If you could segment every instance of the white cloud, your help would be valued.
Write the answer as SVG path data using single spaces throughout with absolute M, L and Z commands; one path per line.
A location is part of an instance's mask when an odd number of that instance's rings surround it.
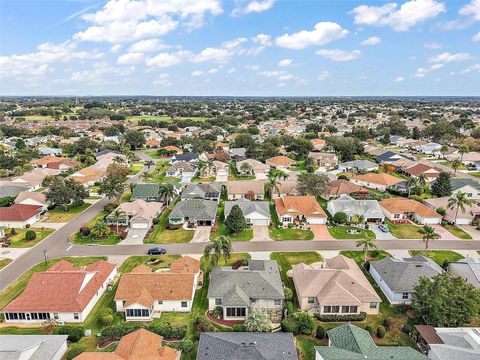
M 429 67 L 425 68 L 426 67 L 421 67 L 417 69 L 414 75 L 415 77 L 420 78 L 424 77 L 424 76 L 430 72 L 440 69 L 445 65 L 442 64 L 434 64 Z
M 251 1 L 245 5 L 236 7 L 232 12 L 232 15 L 235 16 L 242 14 L 254 13 L 258 13 L 263 12 L 268 10 L 274 5 L 275 1 L 276 0 L 264 0 L 262 1 Z
M 317 77 L 317 80 L 321 81 L 326 80 L 329 76 L 330 78 L 330 74 L 329 72 L 324 70 L 325 71 L 321 71 Z
M 469 72 L 475 71 L 479 71 L 480 73 L 480 63 L 477 63 L 459 72 L 462 74 L 471 73 Z
M 290 59 L 284 59 L 278 62 L 278 66 L 283 67 L 287 67 L 291 65 L 293 61 Z
M 433 57 L 429 58 L 428 62 L 441 62 L 445 63 L 454 62 L 465 61 L 473 59 L 473 56 L 468 53 L 460 53 L 452 54 L 448 52 L 445 52 L 440 54 Z
M 292 49 L 302 49 L 309 46 L 318 45 L 323 45 L 335 40 L 341 39 L 347 35 L 348 31 L 342 28 L 339 24 L 332 22 L 320 22 L 315 25 L 314 30 L 309 31 L 303 30 L 299 32 L 291 34 L 285 34 L 276 38 L 276 44 L 281 47 Z
M 227 62 L 233 54 L 229 51 L 225 49 L 219 48 L 212 48 L 208 47 L 210 48 L 206 48 L 192 58 L 192 62 L 197 63 L 205 62 L 209 61 L 221 63 Z
M 442 45 L 436 42 L 433 42 L 429 43 L 425 43 L 423 46 L 428 49 L 439 49 L 443 46 Z
M 79 82 L 83 82 L 89 85 L 95 85 L 100 86 L 105 84 L 112 83 L 112 77 L 125 77 L 132 74 L 135 70 L 135 66 L 123 67 L 115 67 L 105 61 L 94 63 L 91 69 L 79 71 L 71 73 L 70 81 Z
M 223 47 L 227 49 L 232 49 L 237 48 L 243 43 L 247 41 L 248 41 L 248 39 L 243 37 L 241 37 L 227 41 L 222 44 L 222 48 Z
M 470 16 L 475 20 L 480 21 L 480 0 L 473 0 L 468 4 L 467 4 L 460 9 L 459 14 L 462 15 L 466 16 Z
M 154 85 L 161 86 L 166 86 L 171 85 L 171 83 L 169 79 L 170 77 L 170 75 L 166 73 L 161 73 L 163 74 L 158 75 L 156 79 L 153 82 Z
M 140 52 L 131 52 L 122 55 L 118 57 L 117 62 L 117 64 L 128 65 L 136 64 L 142 62 L 144 58 L 144 54 Z
M 202 71 L 200 70 L 196 70 L 192 72 L 191 75 L 191 76 L 195 77 L 199 77 L 204 75 L 206 74 Z
M 477 33 L 477 34 L 472 37 L 472 40 L 475 42 L 480 42 L 480 32 Z
M 360 50 L 346 51 L 338 49 L 332 50 L 325 49 L 321 49 L 316 52 L 317 56 L 318 55 L 333 61 L 350 61 L 359 58 L 361 54 Z
M 259 75 L 270 78 L 274 78 L 278 80 L 283 82 L 285 81 L 297 79 L 296 77 L 295 77 L 291 74 L 285 71 L 274 70 L 272 71 L 264 71 L 259 73 Z
M 253 71 L 256 71 L 260 69 L 260 66 L 255 64 L 251 65 L 247 65 L 246 64 L 245 69 Z
M 157 67 L 161 68 L 173 66 L 181 63 L 184 59 L 189 57 L 191 54 L 187 52 L 183 51 L 179 51 L 175 53 L 160 53 L 155 56 L 151 58 L 146 58 L 145 62 L 147 66 L 152 67 Z
M 129 49 L 130 52 L 141 52 L 145 53 L 148 52 L 152 52 L 160 50 L 167 48 L 167 47 L 163 42 L 158 39 L 148 39 L 144 40 L 141 40 L 131 45 Z
M 230 68 L 227 72 L 227 74 L 232 74 L 236 72 L 236 69 L 234 68 Z
M 368 38 L 361 43 L 362 46 L 369 46 L 376 45 L 381 43 L 381 38 L 376 36 L 373 36 Z
M 406 79 L 404 77 L 400 76 L 399 76 L 395 78 L 394 81 L 395 82 L 402 82 Z
M 355 23 L 360 25 L 383 26 L 390 26 L 397 31 L 407 31 L 412 27 L 427 20 L 427 19 L 436 17 L 440 13 L 445 12 L 445 7 L 443 3 L 440 3 L 435 0 L 411 0 L 403 3 L 399 8 L 397 3 L 390 3 L 380 6 L 374 6 L 362 5 L 355 8 L 350 12 L 354 14 Z
M 272 45 L 271 36 L 266 34 L 259 34 L 254 37 L 251 38 L 252 41 L 256 43 L 258 43 L 263 46 L 270 46 Z

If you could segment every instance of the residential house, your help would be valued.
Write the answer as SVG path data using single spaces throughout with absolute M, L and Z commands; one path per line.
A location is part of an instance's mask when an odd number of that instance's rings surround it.
M 16 185 L 18 184 L 12 184 L 9 182 L 0 182 L 0 198 L 9 197 L 15 197 L 22 192 L 25 192 L 30 191 L 30 187 L 26 186 Z
M 215 222 L 217 206 L 217 202 L 208 200 L 198 199 L 187 199 L 189 200 L 184 200 L 177 203 L 169 216 L 169 223 L 173 225 L 184 225 L 188 227 L 194 228 L 198 226 L 212 226 Z
M 458 193 L 456 192 L 461 192 L 466 194 L 467 198 L 473 199 L 479 201 L 480 201 L 480 183 L 476 180 L 465 178 L 450 178 L 451 185 L 452 189 L 452 195 Z
M 359 197 L 365 196 L 369 194 L 369 191 L 363 187 L 352 183 L 346 180 L 341 179 L 337 179 L 330 182 L 326 193 L 322 195 L 326 199 L 335 198 L 344 195 Z
M 62 149 L 60 148 L 43 147 L 39 149 L 39 154 L 42 156 L 57 156 L 62 154 Z
M 253 159 L 248 159 L 236 162 L 236 171 L 238 175 L 245 176 L 254 176 L 259 179 L 266 179 L 270 166 L 263 163 L 257 160 Z
M 79 162 L 70 160 L 66 158 L 54 156 L 47 156 L 42 158 L 33 160 L 31 162 L 34 167 L 41 168 L 46 168 L 60 170 L 62 173 L 80 164 Z
M 368 160 L 354 160 L 352 161 L 344 162 L 339 164 L 338 169 L 340 171 L 344 172 L 348 172 L 350 171 L 354 173 L 359 173 L 377 171 L 379 167 L 379 165 L 378 164 Z
M 186 186 L 186 188 L 182 191 L 181 196 L 181 200 L 192 199 L 201 199 L 210 200 L 218 202 L 220 198 L 222 188 L 221 184 L 215 183 L 193 183 Z
M 184 256 L 172 262 L 170 268 L 162 271 L 154 271 L 149 267 L 145 265 L 140 265 L 135 268 L 129 273 L 124 273 L 119 281 L 118 287 L 114 298 L 117 312 L 124 312 L 126 321 L 148 321 L 160 317 L 162 312 L 191 312 L 193 301 L 201 272 L 199 261 L 188 256 Z
M 461 159 L 462 163 L 465 165 L 476 165 L 480 163 L 480 153 L 476 152 L 469 152 L 462 155 L 461 153 L 457 152 L 447 155 L 445 155 L 445 157 L 448 161 L 452 161 L 456 159 Z
M 436 179 L 442 171 L 443 170 L 438 168 L 430 166 L 424 163 L 416 163 L 416 164 L 406 167 L 402 168 L 401 171 L 402 172 L 406 175 L 410 177 L 419 178 L 422 174 L 426 177 L 428 181 L 432 181 Z
M 170 164 L 173 164 L 177 162 L 184 162 L 195 165 L 199 162 L 199 158 L 198 154 L 192 153 L 178 154 L 178 153 L 174 155 L 173 155 L 170 161 Z
M 262 181 L 250 180 L 252 181 L 228 181 L 226 185 L 227 191 L 228 200 L 236 200 L 242 198 L 246 198 L 252 200 L 263 200 L 265 192 L 264 182 Z
M 325 212 L 317 201 L 315 196 L 284 196 L 284 197 L 275 199 L 275 207 L 279 220 L 284 226 L 290 224 L 297 223 L 297 222 L 309 224 L 326 224 L 327 217 Z
M 183 161 L 176 161 L 167 169 L 166 174 L 167 177 L 176 177 L 181 178 L 186 177 L 191 178 L 195 175 L 196 171 L 197 171 L 195 166 L 191 163 L 190 163 Z
M 363 273 L 357 265 L 355 261 L 342 255 L 338 255 L 323 262 L 307 265 L 302 263 L 292 266 L 292 275 L 301 310 L 321 314 L 332 314 L 336 315 L 357 314 L 364 312 L 368 314 L 379 314 L 381 299 L 375 291 Z
M 271 197 L 272 199 L 276 199 L 287 195 L 294 196 L 301 195 L 297 188 L 298 183 L 297 180 L 282 180 L 277 182 L 277 184 L 275 188 L 271 190 Z
M 401 198 L 388 198 L 380 201 L 380 205 L 386 218 L 392 222 L 399 223 L 407 222 L 411 219 L 422 225 L 426 225 L 441 224 L 442 216 L 427 206 L 413 199 Z
M 229 154 L 232 160 L 237 161 L 241 161 L 246 159 L 246 148 L 230 148 L 229 150 Z
M 377 190 L 384 192 L 389 188 L 394 185 L 402 181 L 401 179 L 389 174 L 385 173 L 367 173 L 353 176 L 350 180 L 354 184 Z
M 41 206 L 33 205 L 18 204 L 14 204 L 8 207 L 0 207 L 0 225 L 9 228 L 25 228 L 35 223 L 40 220 Z
M 80 183 L 86 187 L 89 187 L 95 185 L 95 183 L 99 182 L 102 178 L 106 176 L 106 171 L 92 166 L 90 166 L 79 170 L 72 174 L 71 178 Z
M 1 226 L 0 227 L 0 239 L 6 238 L 5 237 L 5 227 Z
M 274 168 L 285 169 L 295 165 L 296 161 L 286 156 L 282 155 L 278 156 L 276 156 L 268 159 L 265 161 L 266 165 L 267 165 Z
M 391 151 L 385 151 L 381 150 L 377 155 L 370 153 L 371 154 L 375 157 L 380 164 L 390 164 L 403 158 L 405 158 L 405 156 L 396 153 Z
M 415 149 L 418 153 L 437 156 L 442 154 L 440 151 L 442 147 L 442 145 L 434 142 L 430 142 L 425 144 L 421 145 L 415 147 Z
M 149 138 L 151 139 L 147 139 L 145 145 L 148 148 L 156 148 L 160 147 L 160 143 L 161 143 L 159 139 L 153 138 Z
M 102 155 L 96 155 L 97 162 L 90 167 L 92 167 L 101 171 L 107 171 L 108 167 L 111 165 L 116 163 L 118 159 L 125 164 L 128 163 L 127 158 L 123 153 L 116 151 L 108 151 L 104 153 L 102 152 L 96 153 Z
M 210 280 L 208 292 L 208 309 L 211 311 L 217 307 L 221 307 L 223 312 L 223 319 L 228 320 L 246 320 L 249 312 L 254 309 L 262 309 L 266 311 L 272 322 L 277 323 L 281 322 L 283 315 L 284 297 L 284 291 L 277 262 L 270 260 L 250 260 L 247 266 L 235 269 L 230 266 L 215 267 L 210 274 Z
M 338 164 L 338 159 L 335 153 L 323 152 L 310 152 L 308 155 L 309 158 L 313 159 L 316 165 L 317 166 L 322 168 L 329 169 L 336 167 Z
M 326 141 L 324 139 L 320 139 L 316 138 L 318 139 L 312 139 L 310 140 L 312 144 L 315 151 L 321 151 L 326 145 Z
M 61 172 L 58 170 L 46 168 L 42 169 L 38 168 L 40 169 L 35 169 L 31 171 L 27 172 L 20 176 L 13 177 L 10 182 L 11 185 L 18 185 L 28 187 L 29 191 L 34 191 L 39 189 L 42 185 L 43 180 L 48 176 L 53 176 L 57 175 Z
M 161 201 L 163 200 L 160 195 L 160 188 L 165 184 L 155 183 L 146 183 L 144 184 L 135 184 L 131 197 L 132 202 L 134 200 L 141 199 L 147 201 Z M 180 194 L 181 186 L 179 183 L 171 183 L 174 187 L 177 196 Z
M 414 288 L 422 277 L 426 277 L 430 278 L 442 273 L 443 269 L 431 259 L 426 257 L 417 255 L 410 258 L 404 258 L 400 259 L 391 257 L 386 257 L 380 260 L 370 262 L 370 273 L 377 284 L 381 289 L 391 304 L 411 304 Z
M 252 201 L 245 198 L 242 198 L 235 201 L 226 201 L 225 203 L 224 214 L 225 218 L 229 215 L 233 206 L 236 205 L 240 208 L 244 216 L 247 223 L 251 225 L 270 225 L 270 220 L 269 201 Z
M 46 211 L 48 207 L 48 202 L 44 193 L 38 192 L 32 192 L 24 191 L 20 193 L 19 193 L 15 199 L 14 202 L 16 204 L 30 205 L 39 206 L 41 207 L 41 212 Z
M 450 360 L 454 359 L 463 360 L 476 360 L 480 359 L 480 327 L 461 327 L 435 328 L 429 325 L 414 325 L 418 333 L 417 341 L 422 349 L 426 352 L 429 360 Z
M 452 274 L 459 277 L 463 278 L 467 282 L 474 286 L 478 289 L 480 289 L 480 260 L 472 258 L 464 258 L 454 262 L 450 262 L 448 266 L 448 271 Z
M 459 207 L 457 212 L 457 207 L 449 208 L 448 204 L 450 197 L 443 197 L 439 198 L 424 199 L 424 204 L 432 209 L 437 212 L 441 209 L 445 210 L 445 215 L 443 215 L 443 220 L 444 220 L 451 224 L 455 223 L 459 225 L 467 225 L 480 220 L 480 206 L 476 204 L 468 205 L 464 205 L 463 209 Z
M 328 203 L 327 208 L 329 212 L 333 217 L 337 212 L 342 212 L 347 215 L 349 222 L 355 216 L 363 218 L 363 221 L 370 222 L 383 222 L 385 217 L 381 208 L 377 200 L 356 200 L 351 197 L 347 195 L 341 195 L 339 198 L 330 200 Z
M 215 173 L 217 177 L 222 177 L 226 179 L 227 179 L 230 171 L 230 167 L 228 163 L 223 162 L 214 160 L 213 163 L 213 165 L 215 169 Z
M 84 321 L 104 292 L 114 279 L 117 273 L 115 265 L 102 260 L 78 269 L 66 260 L 60 260 L 46 271 L 34 273 L 28 282 L 24 291 L 6 306 L 2 311 L 6 322 L 38 323 L 50 320 L 80 323 Z
M 113 352 L 84 352 L 73 359 L 76 360 L 180 360 L 180 351 L 166 345 L 162 345 L 163 337 L 147 330 L 142 328 L 137 330 L 122 337 Z
M 0 358 L 6 360 L 61 360 L 68 349 L 67 341 L 68 335 L 0 335 Z
M 296 349 L 295 339 L 291 333 L 275 332 L 276 333 L 226 332 L 201 332 L 200 337 L 196 360 L 235 360 L 239 359 L 258 360 L 298 360 Z
M 369 332 L 350 323 L 333 328 L 327 331 L 328 342 L 328 346 L 315 346 L 316 355 L 314 360 L 362 360 L 366 359 L 373 360 L 427 360 L 426 356 L 409 346 L 377 346 L 373 340 Z
M 115 225 L 126 226 L 133 229 L 148 229 L 153 226 L 153 221 L 161 212 L 163 210 L 164 204 L 160 202 L 148 202 L 142 199 L 138 199 L 131 202 L 126 202 L 122 203 L 111 213 L 105 219 L 109 225 Z M 120 216 L 117 220 L 114 214 L 116 211 L 120 211 Z

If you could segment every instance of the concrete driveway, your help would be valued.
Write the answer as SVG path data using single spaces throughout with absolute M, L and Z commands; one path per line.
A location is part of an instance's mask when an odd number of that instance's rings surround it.
M 264 225 L 255 225 L 251 228 L 253 228 L 253 237 L 252 241 L 272 241 L 272 240 L 269 235 L 269 233 L 268 226 Z
M 333 240 L 333 238 L 329 233 L 327 225 L 319 224 L 311 224 L 309 229 L 313 232 L 314 236 L 314 240 Z
M 136 245 L 143 244 L 143 241 L 148 232 L 149 229 L 129 229 L 128 233 L 126 238 L 119 243 L 119 245 Z
M 371 224 L 369 227 L 369 229 L 373 231 L 375 233 L 376 237 L 376 239 L 383 240 L 393 240 L 398 239 L 389 232 L 386 233 L 380 230 L 377 224 Z
M 215 182 L 221 183 L 225 183 L 228 182 L 228 175 L 218 175 L 218 173 L 215 179 Z
M 182 184 L 186 184 L 191 183 L 192 177 L 193 176 L 182 176 L 180 183 Z
M 211 227 L 197 227 L 195 231 L 194 235 L 191 241 L 189 242 L 193 243 L 196 243 L 209 242 L 210 240 Z
M 477 230 L 475 226 L 469 225 L 459 225 L 459 227 L 471 236 L 473 240 L 480 240 L 480 230 Z
M 438 225 L 431 225 L 440 236 L 439 240 L 458 240 L 459 238 L 454 235 L 442 226 L 437 224 Z

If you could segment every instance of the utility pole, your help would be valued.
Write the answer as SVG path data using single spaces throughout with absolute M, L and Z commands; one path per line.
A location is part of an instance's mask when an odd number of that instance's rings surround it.
M 44 257 L 45 265 L 48 266 L 48 255 L 47 250 L 45 250 L 43 251 Z

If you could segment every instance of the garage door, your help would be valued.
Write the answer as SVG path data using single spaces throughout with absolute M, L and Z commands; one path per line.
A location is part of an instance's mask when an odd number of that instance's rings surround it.
M 251 224 L 254 225 L 267 225 L 267 227 L 269 223 L 268 219 L 251 219 Z
M 148 223 L 142 222 L 133 222 L 135 223 L 131 223 L 131 228 L 136 229 L 148 229 L 149 227 Z
M 308 218 L 308 223 L 313 224 L 324 224 L 326 223 L 326 219 L 324 218 Z

